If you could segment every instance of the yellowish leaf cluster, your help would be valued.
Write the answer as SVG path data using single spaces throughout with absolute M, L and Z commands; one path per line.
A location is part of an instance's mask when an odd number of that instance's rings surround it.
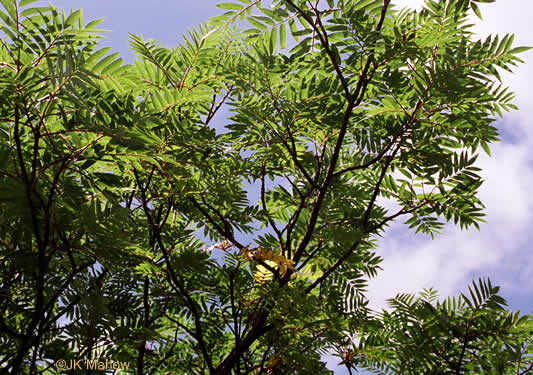
M 250 249 L 251 244 L 240 248 L 240 256 L 248 261 L 253 261 L 263 263 L 257 265 L 254 275 L 257 282 L 264 283 L 269 280 L 272 279 L 273 275 L 271 270 L 266 267 L 279 270 L 282 275 L 286 275 L 289 270 L 296 273 L 295 263 L 292 259 L 288 258 L 278 251 L 274 251 L 259 247 Z M 217 243 L 205 249 L 205 251 L 210 251 L 217 249 L 224 251 L 228 251 L 232 246 L 226 239 L 221 243 Z
M 294 272 L 298 271 L 294 267 L 295 263 L 293 260 L 286 257 L 279 252 L 266 249 L 259 247 L 254 249 L 250 249 L 250 245 L 243 247 L 240 251 L 240 255 L 245 259 L 249 261 L 262 261 L 273 268 L 277 268 L 284 275 L 290 270 Z M 259 265 L 258 268 L 258 273 L 260 269 L 262 274 L 269 273 L 270 275 L 269 279 L 272 277 L 271 272 L 264 267 Z
M 272 279 L 273 275 L 273 273 L 262 265 L 258 264 L 254 273 L 254 277 L 257 282 L 261 284 L 263 284 Z M 263 261 L 269 266 L 273 268 L 277 267 L 275 262 L 268 260 Z

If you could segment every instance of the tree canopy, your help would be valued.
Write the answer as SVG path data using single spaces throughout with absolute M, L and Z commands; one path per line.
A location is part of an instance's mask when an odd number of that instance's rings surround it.
M 103 358 L 130 363 L 129 371 L 139 374 L 329 374 L 323 356 L 335 352 L 349 371 L 370 370 L 380 374 L 527 374 L 533 369 L 532 318 L 506 310 L 506 303 L 489 280 L 474 281 L 468 295 L 439 300 L 435 290 L 426 290 L 419 296 L 401 294 L 390 300 L 391 310 L 372 312 L 365 294 L 368 279 L 377 275 L 382 259 L 376 253 L 376 240 L 394 220 L 403 219 L 415 232 L 435 236 L 450 220 L 466 229 L 484 222 L 483 205 L 476 195 L 482 182 L 476 162 L 479 151 L 490 154 L 490 144 L 499 140 L 494 117 L 514 108 L 513 95 L 503 83 L 498 70 L 512 70 L 521 60 L 516 56 L 529 48 L 514 46 L 512 34 L 476 40 L 468 24 L 470 10 L 481 17 L 477 4 L 493 0 L 427 0 L 422 11 L 398 10 L 387 0 L 275 0 L 266 4 L 250 0 L 217 4 L 224 12 L 190 32 L 174 49 L 132 34 L 130 44 L 137 59 L 126 65 L 117 54 L 98 46 L 100 21 L 85 22 L 81 9 L 68 14 L 51 6 L 31 7 L 35 0 L 0 0 L 0 261 L 0 368 L 14 374 L 65 373 L 57 361 Z M 222 118 L 220 108 L 229 108 L 230 117 Z

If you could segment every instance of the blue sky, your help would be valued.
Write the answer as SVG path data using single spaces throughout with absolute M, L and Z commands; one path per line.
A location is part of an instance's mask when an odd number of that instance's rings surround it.
M 533 52 L 529 51 L 520 57 L 527 63 L 519 67 L 514 75 L 504 74 L 504 79 L 517 94 L 515 102 L 522 110 L 507 115 L 496 123 L 503 135 L 503 142 L 492 146 L 492 159 L 482 155 L 479 162 L 485 182 L 481 190 L 481 197 L 487 208 L 487 224 L 482 225 L 480 233 L 474 230 L 466 232 L 449 225 L 443 234 L 432 241 L 429 237 L 414 236 L 401 222 L 394 224 L 380 243 L 379 253 L 385 258 L 383 272 L 371 282 L 370 293 L 372 305 L 377 308 L 385 307 L 384 300 L 400 292 L 416 292 L 425 287 L 435 287 L 444 297 L 463 291 L 473 278 L 490 276 L 493 283 L 502 286 L 502 293 L 513 309 L 528 313 L 533 312 L 533 271 L 532 230 L 533 194 L 530 190 L 533 185 L 533 128 L 529 121 L 533 116 L 533 96 L 530 85 L 533 80 Z M 142 35 L 148 39 L 155 39 L 167 46 L 176 45 L 189 27 L 194 27 L 220 11 L 215 7 L 216 1 L 204 0 L 145 1 L 133 0 L 57 0 L 51 2 L 57 7 L 66 9 L 83 7 L 86 20 L 105 18 L 102 28 L 112 30 L 102 44 L 113 47 L 128 62 L 133 61 L 128 46 L 128 32 Z M 493 4 L 480 4 L 485 20 L 474 27 L 480 36 L 497 33 L 515 32 L 515 44 L 533 46 L 533 30 L 530 26 L 529 15 L 533 14 L 533 2 L 529 0 L 500 0 Z M 422 0 L 393 0 L 397 5 L 418 7 Z
M 187 29 L 206 21 L 209 17 L 219 14 L 220 10 L 215 7 L 216 2 L 207 0 L 176 0 L 172 1 L 158 0 L 145 1 L 135 0 L 50 0 L 55 7 L 66 10 L 83 8 L 85 21 L 104 18 L 106 20 L 101 24 L 101 28 L 111 30 L 107 35 L 107 39 L 101 43 L 106 46 L 112 46 L 115 51 L 121 52 L 123 59 L 130 63 L 127 58 L 132 59 L 128 44 L 128 33 L 142 34 L 145 39 L 156 39 L 166 46 L 175 46 L 181 39 L 182 34 L 187 32 Z
M 382 241 L 380 252 L 385 258 L 384 266 L 385 270 L 372 285 L 372 291 L 377 301 L 397 291 L 415 291 L 423 287 L 433 286 L 444 295 L 454 294 L 465 289 L 467 283 L 474 278 L 490 276 L 494 284 L 500 285 L 511 307 L 530 314 L 533 310 L 533 261 L 531 225 L 533 202 L 533 196 L 530 192 L 533 180 L 533 156 L 530 151 L 533 145 L 533 129 L 529 119 L 533 118 L 533 97 L 529 86 L 533 79 L 533 52 L 529 51 L 520 56 L 526 64 L 519 66 L 514 74 L 502 74 L 504 80 L 516 93 L 515 103 L 520 107 L 520 111 L 504 114 L 504 119 L 498 119 L 496 126 L 500 129 L 503 141 L 492 146 L 492 158 L 481 154 L 479 165 L 482 169 L 485 182 L 480 191 L 480 196 L 487 208 L 487 224 L 483 225 L 480 232 L 473 230 L 466 232 L 449 225 L 444 234 L 433 241 L 419 236 L 415 237 L 397 223 Z M 526 0 L 500 0 L 493 4 L 480 4 L 484 20 L 481 24 L 475 17 L 476 25 L 474 29 L 482 38 L 492 33 L 516 33 L 515 44 L 533 46 L 533 33 L 528 16 L 533 10 L 533 2 Z M 423 2 L 419 0 L 395 0 L 403 5 L 418 7 Z

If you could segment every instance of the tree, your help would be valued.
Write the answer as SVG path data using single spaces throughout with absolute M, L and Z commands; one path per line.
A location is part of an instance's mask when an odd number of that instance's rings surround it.
M 489 372 L 496 362 L 503 373 L 525 373 L 531 369 L 531 319 L 504 311 L 504 302 L 489 281 L 480 281 L 471 297 L 438 304 L 429 291 L 421 298 L 397 296 L 393 312 L 377 314 L 369 310 L 364 293 L 367 279 L 377 274 L 381 258 L 375 254 L 376 239 L 392 221 L 403 216 L 415 231 L 435 235 L 446 219 L 466 228 L 483 222 L 482 204 L 475 195 L 482 182 L 475 164 L 479 147 L 489 154 L 489 144 L 499 139 L 491 116 L 513 108 L 511 93 L 499 83 L 498 68 L 510 70 L 520 59 L 515 55 L 528 48 L 512 46 L 512 36 L 474 41 L 466 22 L 468 9 L 479 11 L 474 0 L 427 1 L 423 12 L 396 11 L 388 0 L 329 0 L 327 5 L 304 1 L 276 0 L 267 8 L 249 0 L 218 5 L 227 12 L 192 31 L 175 50 L 132 34 L 130 43 L 138 59 L 127 66 L 117 56 L 97 47 L 99 20 L 85 24 L 81 10 L 66 14 L 52 7 L 27 7 L 33 0 L 1 0 L 2 33 L 0 60 L 0 174 L 1 184 L 0 363 L 9 373 L 62 373 L 55 361 L 105 358 L 128 362 L 135 373 L 286 374 L 328 373 L 322 355 L 336 349 L 348 368 L 376 368 L 399 372 L 469 371 Z M 424 330 L 453 348 L 443 366 L 432 354 L 411 350 L 425 341 Z M 223 130 L 213 124 L 216 113 L 226 104 L 233 112 Z M 379 203 L 385 198 L 396 202 L 398 209 L 391 212 Z M 505 346 L 505 356 L 497 356 L 492 350 Z
M 499 288 L 491 285 L 490 281 L 480 280 L 469 288 L 470 296 L 462 295 L 458 298 L 449 298 L 442 302 L 438 302 L 438 294 L 433 290 L 425 290 L 419 298 L 407 294 L 399 295 L 389 301 L 394 310 L 384 311 L 371 323 L 367 321 L 358 333 L 360 341 L 338 349 L 344 363 L 349 370 L 360 368 L 370 369 L 386 374 L 529 374 L 533 368 L 531 360 L 531 338 L 533 325 L 530 317 L 504 310 L 507 302 L 497 295 Z

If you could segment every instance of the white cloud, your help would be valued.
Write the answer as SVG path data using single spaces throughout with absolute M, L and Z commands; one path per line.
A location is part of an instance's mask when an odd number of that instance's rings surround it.
M 407 7 L 418 10 L 421 9 L 424 2 L 421 0 L 393 0 L 394 4 L 401 8 L 406 7 Z
M 486 204 L 489 223 L 498 223 L 502 232 L 513 234 L 526 230 L 529 226 L 528 220 L 531 216 L 531 210 L 533 206 L 533 196 L 530 191 L 533 181 L 533 172 L 531 165 L 533 155 L 529 154 L 530 148 L 528 144 L 520 144 L 498 143 L 492 146 L 492 157 L 481 156 L 478 164 L 483 170 L 481 174 L 485 181 L 480 190 L 480 197 Z
M 481 156 L 479 162 L 485 182 L 480 191 L 480 197 L 485 204 L 488 223 L 481 226 L 480 233 L 474 229 L 463 231 L 452 225 L 447 226 L 445 232 L 432 241 L 427 237 L 407 234 L 407 228 L 398 222 L 380 242 L 379 253 L 384 257 L 383 270 L 370 284 L 370 298 L 374 308 L 385 307 L 385 300 L 400 292 L 416 292 L 428 287 L 435 287 L 444 296 L 456 294 L 470 282 L 473 274 L 491 276 L 497 270 L 499 279 L 495 283 L 505 283 L 507 291 L 518 293 L 522 286 L 520 280 L 526 282 L 533 262 L 533 257 L 523 253 L 524 248 L 527 244 L 526 235 L 532 218 L 533 196 L 530 192 L 530 188 L 533 184 L 533 172 L 529 165 L 531 161 L 527 144 L 513 145 L 501 143 L 494 145 L 492 158 Z
M 521 0 L 505 0 L 490 4 L 481 4 L 479 5 L 483 15 L 483 21 L 477 21 L 474 30 L 480 37 L 485 37 L 491 34 L 505 35 L 507 33 L 515 33 L 514 46 L 533 46 L 533 32 L 531 28 L 530 16 L 533 11 L 533 2 Z M 533 95 L 530 84 L 533 77 L 533 50 L 518 55 L 525 63 L 516 68 L 514 73 L 502 72 L 502 78 L 504 82 L 510 86 L 516 94 L 516 98 L 515 103 L 520 107 L 520 111 L 505 116 L 515 123 L 514 133 L 520 135 L 526 135 L 528 143 L 533 143 L 533 127 L 530 123 L 530 120 L 533 116 Z
M 514 46 L 533 46 L 533 30 L 531 26 L 530 16 L 533 12 L 533 1 L 515 0 L 500 0 L 493 3 L 478 3 L 483 17 L 482 21 L 472 14 L 473 30 L 479 38 L 485 38 L 491 34 L 498 34 L 502 36 L 508 33 L 515 34 Z M 533 50 L 518 55 L 525 63 L 515 68 L 513 73 L 502 71 L 502 79 L 505 84 L 510 86 L 516 94 L 515 104 L 520 107 L 520 111 L 504 115 L 508 119 L 513 120 L 514 126 L 511 133 L 520 136 L 526 136 L 529 142 L 533 142 L 533 128 L 529 119 L 533 118 L 533 91 L 530 86 L 533 76 Z M 424 0 L 392 0 L 398 7 L 408 7 L 421 10 Z
M 503 73 L 503 79 L 517 95 L 515 102 L 522 110 L 505 116 L 505 120 L 498 123 L 504 134 L 504 140 L 509 135 L 515 138 L 516 143 L 500 143 L 492 146 L 492 158 L 481 155 L 478 165 L 483 169 L 482 174 L 485 182 L 480 191 L 480 197 L 485 204 L 488 224 L 482 225 L 481 233 L 474 230 L 462 231 L 452 225 L 446 227 L 445 233 L 433 241 L 423 237 L 406 234 L 407 227 L 396 223 L 380 243 L 379 253 L 384 257 L 384 269 L 370 285 L 370 296 L 374 307 L 385 307 L 384 300 L 400 292 L 417 292 L 426 287 L 436 287 L 443 296 L 457 293 L 464 289 L 474 275 L 490 276 L 495 274 L 499 277 L 495 282 L 504 285 L 506 291 L 515 294 L 533 292 L 533 286 L 523 287 L 529 285 L 530 271 L 533 267 L 533 256 L 528 245 L 528 233 L 532 217 L 533 199 L 530 189 L 533 184 L 533 159 L 529 151 L 533 145 L 533 126 L 528 122 L 533 116 L 533 96 L 530 84 L 533 80 L 533 52 L 528 52 L 519 56 L 527 63 L 516 68 L 515 74 Z M 474 30 L 482 39 L 489 34 L 516 33 L 515 46 L 528 45 L 533 46 L 533 33 L 530 28 L 529 16 L 533 10 L 533 2 L 518 0 L 505 0 L 490 4 L 480 4 L 484 22 L 473 18 L 476 23 Z M 392 0 L 398 5 L 419 8 L 424 1 L 418 0 Z
M 515 104 L 520 107 L 520 111 L 504 114 L 504 121 L 500 120 L 497 125 L 502 128 L 505 142 L 492 145 L 492 157 L 481 155 L 477 165 L 483 169 L 481 174 L 485 181 L 480 190 L 480 197 L 485 204 L 488 223 L 481 226 L 481 232 L 475 230 L 463 231 L 452 225 L 447 226 L 444 234 L 434 240 L 409 232 L 406 226 L 399 222 L 390 227 L 385 236 L 380 242 L 379 252 L 384 258 L 383 269 L 370 284 L 369 297 L 373 308 L 386 307 L 385 300 L 400 292 L 416 293 L 427 287 L 436 287 L 441 296 L 456 295 L 461 291 L 465 292 L 466 287 L 474 277 L 491 277 L 493 283 L 501 285 L 503 294 L 513 305 L 513 298 L 522 299 L 522 305 L 531 311 L 533 307 L 531 303 L 533 291 L 530 272 L 533 268 L 533 252 L 529 241 L 533 236 L 530 232 L 533 208 L 533 195 L 530 190 L 533 185 L 533 157 L 530 151 L 533 147 L 533 127 L 530 121 L 533 117 L 533 91 L 530 86 L 533 81 L 533 50 L 518 55 L 526 63 L 515 68 L 514 74 L 503 72 L 502 79 L 516 94 Z M 533 46 L 533 31 L 529 17 L 533 12 L 533 1 L 515 0 L 500 0 L 490 4 L 479 4 L 484 20 L 480 21 L 475 17 L 471 18 L 475 25 L 473 29 L 481 39 L 493 34 L 515 33 L 515 46 Z M 420 9 L 423 4 L 423 0 L 392 0 L 396 5 Z M 395 204 L 383 202 L 389 209 Z

